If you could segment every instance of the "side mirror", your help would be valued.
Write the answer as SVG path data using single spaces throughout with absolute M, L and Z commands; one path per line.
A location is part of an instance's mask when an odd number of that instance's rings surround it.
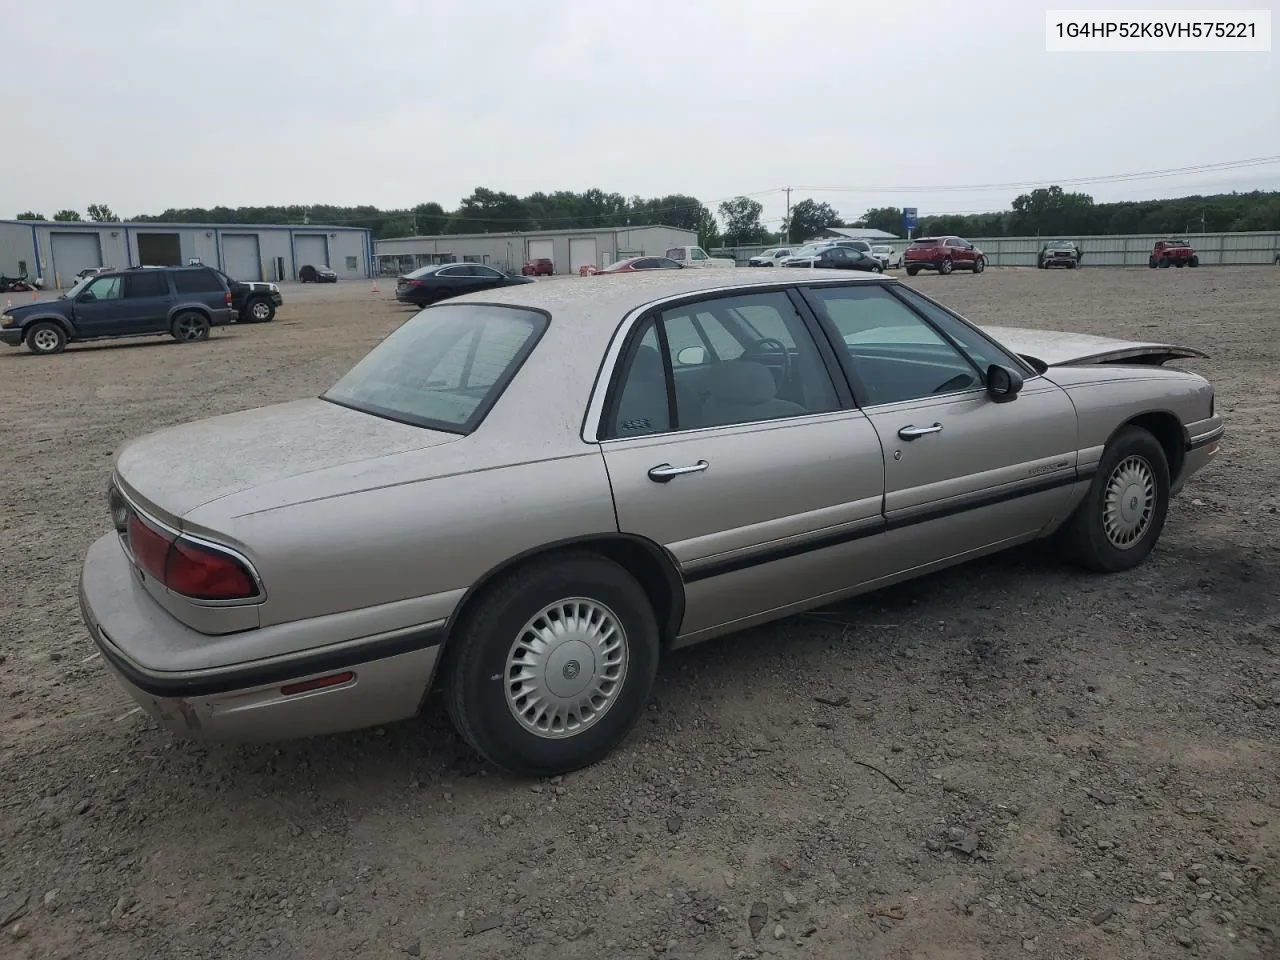
M 988 366 L 987 375 L 987 392 L 993 401 L 1000 403 L 1009 402 L 1015 399 L 1022 388 L 1024 382 L 1022 376 L 1015 370 L 996 364 Z
M 703 346 L 693 345 L 684 348 L 678 352 L 676 359 L 681 366 L 700 365 L 705 362 L 706 352 Z
M 86 303 L 95 301 L 96 297 L 91 291 L 85 291 L 76 297 L 77 302 Z

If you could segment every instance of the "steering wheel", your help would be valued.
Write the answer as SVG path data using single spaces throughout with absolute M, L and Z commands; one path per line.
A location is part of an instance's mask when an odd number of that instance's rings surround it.
M 755 342 L 749 351 L 751 355 L 766 365 L 774 365 L 778 367 L 783 384 L 789 383 L 791 374 L 792 358 L 785 344 L 776 338 L 766 337 Z

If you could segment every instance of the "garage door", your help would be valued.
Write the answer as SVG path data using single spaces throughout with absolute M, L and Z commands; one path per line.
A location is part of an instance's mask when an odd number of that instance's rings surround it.
M 51 237 L 52 271 L 60 288 L 65 288 L 73 285 L 76 273 L 85 268 L 103 266 L 99 234 L 95 233 L 53 233 Z
M 595 238 L 571 238 L 569 242 L 570 254 L 570 271 L 576 274 L 580 266 L 587 265 L 599 266 L 597 258 L 597 247 Z
M 532 261 L 543 258 L 549 259 L 554 262 L 554 241 L 549 239 L 543 240 L 528 240 L 528 259 Z
M 321 234 L 297 234 L 294 241 L 295 259 L 295 271 L 305 265 L 318 266 L 328 266 L 327 236 Z
M 224 234 L 222 238 L 223 244 L 223 270 L 232 278 L 241 281 L 257 281 L 262 279 L 259 239 L 256 234 L 241 235 L 233 234 Z
M 139 232 L 136 239 L 140 266 L 181 266 L 183 262 L 180 234 L 176 233 Z

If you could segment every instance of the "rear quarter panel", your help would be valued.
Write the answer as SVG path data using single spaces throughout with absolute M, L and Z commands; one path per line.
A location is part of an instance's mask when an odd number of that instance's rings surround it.
M 432 478 L 365 486 L 360 492 L 323 496 L 285 506 L 236 515 L 230 504 L 212 503 L 189 516 L 193 523 L 207 518 L 249 556 L 263 580 L 268 598 L 258 607 L 261 626 L 398 603 L 408 626 L 448 617 L 469 586 L 514 556 L 564 540 L 598 534 L 616 534 L 617 527 L 609 482 L 598 446 L 585 447 L 576 455 L 477 469 L 477 461 L 451 472 L 440 460 L 466 456 L 461 441 L 447 453 L 437 449 L 434 463 L 419 472 L 438 474 Z

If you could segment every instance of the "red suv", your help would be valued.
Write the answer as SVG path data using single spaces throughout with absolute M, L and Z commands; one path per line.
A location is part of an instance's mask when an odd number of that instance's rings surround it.
M 554 274 L 554 266 L 551 258 L 539 258 L 525 262 L 521 273 L 526 276 L 530 276 L 545 275 L 549 276 Z
M 1172 265 L 1180 268 L 1184 266 L 1198 267 L 1199 260 L 1192 247 L 1187 241 L 1179 239 L 1168 239 L 1157 241 L 1149 258 L 1149 267 L 1154 268 L 1158 267 L 1166 268 Z
M 942 274 L 950 274 L 953 269 L 963 269 L 981 273 L 985 268 L 986 263 L 984 253 L 966 240 L 955 236 L 917 238 L 906 248 L 903 260 L 907 274 L 914 277 L 921 269 L 935 270 Z

